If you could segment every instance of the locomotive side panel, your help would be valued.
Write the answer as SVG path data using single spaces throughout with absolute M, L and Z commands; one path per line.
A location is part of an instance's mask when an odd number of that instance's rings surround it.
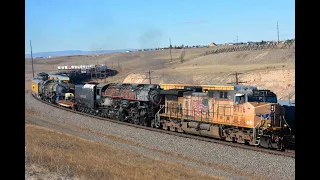
M 281 125 L 279 120 L 280 118 L 280 116 L 284 116 L 285 115 L 284 110 L 284 108 L 279 105 L 281 104 L 275 103 L 268 103 L 260 102 L 258 103 L 250 103 L 254 108 L 255 111 L 254 112 L 255 117 L 254 118 L 255 121 L 254 122 L 255 125 L 260 124 L 261 121 L 266 120 L 269 122 L 270 122 L 273 127 L 280 127 Z
M 41 84 L 43 81 L 39 79 L 33 79 L 32 82 L 32 93 L 36 95 L 40 94 L 39 93 L 39 86 L 41 86 Z
M 182 99 L 183 99 L 182 102 L 182 104 L 183 114 L 186 119 L 192 119 L 192 109 L 190 109 L 191 105 L 191 95 L 184 95 Z
M 130 99 L 134 100 L 137 99 L 136 96 L 136 94 L 132 88 L 132 86 L 131 85 L 127 85 L 122 87 L 121 88 L 119 94 L 120 97 L 126 99 Z
M 148 101 L 149 100 L 148 96 L 149 92 L 149 89 L 146 89 L 144 88 L 140 90 L 136 90 L 136 99 L 140 100 L 141 101 Z
M 85 84 L 87 85 L 76 85 L 75 88 L 75 99 L 76 103 L 80 104 L 84 104 L 88 107 L 93 109 L 94 107 L 95 99 L 96 95 L 95 90 L 95 85 Z
M 169 117 L 178 117 L 178 97 L 176 96 L 170 95 L 166 95 L 165 98 L 165 111 L 163 115 Z M 180 116 L 181 118 L 181 115 Z
M 191 110 L 189 113 L 195 119 L 193 120 L 200 121 L 209 122 L 210 120 L 209 107 L 208 94 L 206 93 L 192 93 L 191 98 L 191 102 L 189 107 L 187 108 Z
M 116 84 L 110 84 L 106 90 L 105 89 L 104 96 L 115 97 L 119 96 L 120 95 L 119 93 L 119 89 L 117 89 Z
M 247 127 L 251 128 L 253 126 L 251 125 L 250 124 L 250 119 L 248 123 L 247 120 L 249 119 L 253 113 L 253 109 L 249 107 L 248 109 L 248 105 L 247 103 L 245 104 L 234 104 L 232 109 L 233 113 L 233 119 L 231 125 L 241 127 Z M 251 118 L 252 120 L 254 119 L 252 118 Z M 248 126 L 249 125 L 251 126 Z

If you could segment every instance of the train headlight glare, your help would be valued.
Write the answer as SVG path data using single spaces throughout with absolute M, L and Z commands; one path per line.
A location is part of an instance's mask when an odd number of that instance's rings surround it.
M 275 104 L 271 105 L 271 111 L 274 111 L 275 107 L 274 105 Z

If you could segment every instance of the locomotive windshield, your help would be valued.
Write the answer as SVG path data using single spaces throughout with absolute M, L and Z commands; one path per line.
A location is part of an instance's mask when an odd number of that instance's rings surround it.
M 272 92 L 268 90 L 255 90 L 257 91 L 253 91 L 253 93 L 248 95 L 248 102 L 262 102 L 277 103 L 277 96 Z

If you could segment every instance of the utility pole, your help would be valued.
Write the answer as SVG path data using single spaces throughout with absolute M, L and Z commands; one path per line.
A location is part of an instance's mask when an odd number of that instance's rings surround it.
M 151 84 L 151 78 L 152 80 L 151 76 L 151 72 L 153 72 L 149 70 L 149 71 L 145 73 L 148 73 L 148 77 L 144 78 L 145 79 L 149 79 L 149 84 Z
M 170 62 L 172 62 L 171 48 L 172 47 L 171 44 L 171 38 L 169 38 L 170 45 L 169 48 L 170 58 Z
M 278 42 L 279 44 L 279 33 L 278 20 L 277 22 L 277 30 Z
M 33 76 L 34 78 L 34 70 L 33 61 L 32 48 L 31 39 L 30 41 L 31 55 L 32 66 L 32 70 Z
M 150 69 L 148 73 L 149 75 L 149 84 L 151 84 L 151 74 Z
M 106 83 L 106 76 L 107 68 L 106 59 L 105 61 L 105 66 L 104 79 L 104 83 Z
M 118 69 L 120 72 L 120 63 L 118 58 Z
M 185 50 L 183 47 L 181 54 L 180 55 L 180 60 L 181 64 L 184 62 Z
M 237 34 L 237 44 L 238 42 L 238 32 Z
M 239 83 L 247 83 L 245 82 L 239 81 L 238 75 L 240 74 L 244 74 L 243 73 L 239 73 L 235 72 L 234 74 L 228 74 L 231 75 L 235 75 L 236 77 L 236 82 L 228 83 L 229 84 L 234 84 L 239 85 Z

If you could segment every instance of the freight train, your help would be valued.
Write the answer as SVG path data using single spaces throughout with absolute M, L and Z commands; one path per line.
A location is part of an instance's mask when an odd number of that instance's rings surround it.
M 83 84 L 75 85 L 74 94 L 74 98 L 67 100 L 66 96 L 68 88 L 63 89 L 64 85 L 55 81 L 34 79 L 33 83 L 32 93 L 37 97 L 52 103 L 61 104 L 61 97 L 64 103 L 69 101 L 69 107 L 75 110 L 93 115 L 145 126 L 149 126 L 166 130 L 203 136 L 234 142 L 256 146 L 281 150 L 285 150 L 292 136 L 290 127 L 286 121 L 284 109 L 277 101 L 277 96 L 271 90 L 259 90 L 254 86 L 245 86 L 233 85 L 227 86 L 205 85 L 169 84 L 118 84 L 114 83 L 102 84 Z M 38 89 L 33 85 L 37 84 Z

